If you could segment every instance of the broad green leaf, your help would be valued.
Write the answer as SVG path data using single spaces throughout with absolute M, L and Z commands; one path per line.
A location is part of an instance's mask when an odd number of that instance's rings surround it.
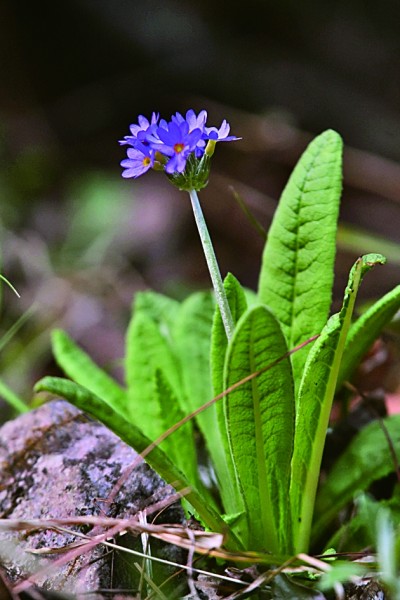
M 127 335 L 126 368 L 126 374 L 128 402 L 127 411 L 128 419 L 135 423 L 139 424 L 144 433 L 151 439 L 156 439 L 164 430 L 163 412 L 169 408 L 163 404 L 160 404 L 158 396 L 154 394 L 154 378 L 157 369 L 162 370 L 167 379 L 175 398 L 177 398 L 183 410 L 185 409 L 182 399 L 182 392 L 178 362 L 167 338 L 162 335 L 159 326 L 145 311 L 136 309 L 129 325 Z
M 61 330 L 54 330 L 52 333 L 52 347 L 54 356 L 57 363 L 67 376 L 93 393 L 102 396 L 106 402 L 121 414 L 125 414 L 127 409 L 127 395 L 125 390 L 111 377 L 106 372 L 93 362 L 91 358 L 80 348 L 77 346 L 67 333 Z
M 214 454 L 214 464 L 224 507 L 228 518 L 232 515 L 243 511 L 243 504 L 241 494 L 238 487 L 236 474 L 231 455 L 227 431 L 223 400 L 218 400 L 215 405 L 216 422 L 218 426 L 217 434 L 219 437 Z M 214 397 L 222 393 L 224 389 L 224 381 L 223 377 L 225 360 L 228 342 L 225 330 L 218 307 L 216 307 L 212 326 L 211 349 L 211 369 Z M 229 272 L 224 281 L 224 286 L 233 319 L 235 325 L 247 308 L 247 304 L 245 292 L 236 278 Z
M 271 312 L 264 306 L 260 305 L 247 310 L 238 323 L 228 349 L 224 380 L 226 389 L 254 373 L 260 372 L 258 376 L 251 379 L 230 393 L 224 401 L 228 432 L 233 458 L 245 504 L 248 530 L 248 545 L 255 550 L 262 549 L 274 552 L 290 552 L 291 529 L 290 524 L 289 495 L 290 466 L 293 444 L 294 416 L 294 390 L 290 360 L 287 356 L 287 346 L 278 322 Z M 282 358 L 272 369 L 267 370 L 268 365 Z
M 150 317 L 158 325 L 165 337 L 169 337 L 171 328 L 172 328 L 176 317 L 180 309 L 180 303 L 177 301 L 165 295 L 150 290 L 136 293 L 133 305 L 133 315 L 137 312 L 144 313 Z
M 382 330 L 391 320 L 400 308 L 400 286 L 397 286 L 372 305 L 365 313 L 361 315 L 355 323 L 351 326 L 346 342 L 338 380 L 338 387 L 346 380 L 349 379 L 361 360 L 378 336 Z
M 215 302 L 211 292 L 195 292 L 182 302 L 172 330 L 173 345 L 182 368 L 182 381 L 188 412 L 195 410 L 212 398 L 211 374 L 210 365 L 210 350 L 212 322 L 215 306 Z M 198 416 L 198 422 L 205 436 L 212 430 L 214 423 L 212 407 Z
M 35 392 L 45 391 L 64 398 L 77 407 L 95 418 L 111 429 L 124 441 L 139 453 L 143 452 L 153 443 L 135 425 L 125 419 L 103 400 L 85 388 L 71 381 L 55 377 L 45 377 L 35 385 Z M 193 507 L 207 526 L 213 531 L 219 532 L 226 531 L 226 524 L 218 514 L 193 487 L 180 470 L 174 465 L 166 454 L 158 447 L 154 447 L 144 460 L 167 482 L 173 485 L 177 491 L 185 490 L 185 498 Z M 233 534 L 231 533 L 228 544 L 233 549 L 238 549 L 239 545 Z
M 186 410 L 186 414 L 194 411 L 201 407 L 213 397 L 211 381 L 210 356 L 211 333 L 212 321 L 215 309 L 215 302 L 213 294 L 207 290 L 191 294 L 181 305 L 172 330 L 174 348 L 181 367 L 184 394 Z M 220 463 L 225 460 L 220 443 L 215 403 L 195 417 L 196 421 L 203 436 L 208 450 L 217 471 Z M 231 482 L 224 481 L 228 488 Z
M 211 367 L 214 395 L 220 394 L 223 390 L 223 375 L 226 351 L 228 346 L 227 336 L 225 331 L 219 309 L 216 306 L 212 327 L 211 350 Z M 229 272 L 224 281 L 224 286 L 233 319 L 235 325 L 247 308 L 247 303 L 245 290 L 241 286 L 238 280 Z
M 397 469 L 390 448 L 390 444 L 395 452 L 398 463 L 400 459 L 400 415 L 394 415 L 383 419 L 382 424 L 378 421 L 371 422 L 358 433 L 337 461 L 319 490 L 316 505 L 316 518 L 312 535 L 319 536 L 343 507 L 354 499 L 357 493 L 367 490 L 373 482 L 386 476 Z M 386 431 L 389 437 L 389 442 Z
M 314 504 L 327 428 L 345 342 L 350 325 L 356 297 L 361 281 L 365 273 L 376 264 L 382 264 L 386 260 L 380 255 L 370 254 L 358 259 L 350 272 L 349 280 L 345 292 L 341 311 L 331 317 L 313 347 L 308 357 L 300 387 L 297 406 L 296 423 L 290 492 L 292 509 L 293 534 L 296 552 L 307 552 L 308 548 Z
M 172 434 L 164 441 L 160 444 L 160 448 L 166 452 L 174 464 L 178 466 L 191 482 L 198 481 L 198 472 L 196 452 L 194 441 L 193 423 L 189 421 Z M 158 404 L 165 409 L 161 411 L 162 427 L 163 431 L 167 431 L 172 426 L 179 422 L 185 415 L 182 411 L 167 378 L 160 369 L 156 369 L 154 377 L 154 395 L 156 396 Z
M 263 254 L 259 285 L 259 300 L 271 309 L 280 322 L 289 348 L 293 348 L 313 336 L 320 333 L 326 322 L 330 310 L 336 242 L 337 221 L 342 184 L 342 140 L 335 131 L 328 130 L 313 140 L 300 159 L 284 190 L 272 222 Z M 293 371 L 297 387 L 311 345 L 292 355 Z

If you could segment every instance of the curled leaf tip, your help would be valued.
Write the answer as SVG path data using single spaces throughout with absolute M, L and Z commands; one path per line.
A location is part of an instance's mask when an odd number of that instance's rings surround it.
M 371 267 L 377 264 L 385 264 L 387 261 L 386 257 L 381 254 L 377 253 L 371 253 L 364 255 L 361 257 L 362 261 L 365 266 Z

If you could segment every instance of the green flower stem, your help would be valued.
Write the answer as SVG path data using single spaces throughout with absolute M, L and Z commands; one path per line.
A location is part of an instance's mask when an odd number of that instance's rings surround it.
M 199 233 L 211 278 L 216 298 L 220 311 L 223 323 L 228 340 L 232 337 L 234 329 L 234 325 L 230 309 L 220 273 L 218 264 L 211 240 L 200 204 L 196 190 L 189 191 L 196 223 Z

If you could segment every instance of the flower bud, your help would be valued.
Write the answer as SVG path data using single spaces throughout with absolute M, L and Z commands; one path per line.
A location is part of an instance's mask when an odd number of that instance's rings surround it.
M 209 177 L 211 161 L 210 156 L 205 153 L 201 158 L 196 158 L 192 152 L 189 156 L 186 162 L 185 170 L 181 173 L 174 173 L 168 176 L 171 183 L 183 191 L 200 190 L 207 186 Z

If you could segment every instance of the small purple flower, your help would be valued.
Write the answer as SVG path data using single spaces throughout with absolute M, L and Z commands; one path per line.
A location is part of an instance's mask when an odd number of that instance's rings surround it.
M 170 121 L 159 119 L 159 115 L 153 112 L 150 121 L 141 114 L 138 118 L 138 123 L 130 126 L 130 135 L 124 137 L 119 144 L 131 146 L 127 151 L 127 158 L 120 163 L 124 169 L 122 176 L 126 178 L 132 177 L 137 178 L 152 168 L 165 171 L 176 186 L 182 189 L 201 189 L 207 185 L 210 166 L 210 159 L 213 154 L 217 141 L 231 141 L 241 139 L 229 134 L 230 130 L 229 124 L 224 120 L 219 128 L 213 127 L 206 127 L 207 111 L 201 110 L 198 114 L 190 108 L 184 116 L 178 111 L 172 116 Z
M 207 117 L 207 110 L 202 110 L 196 117 L 196 113 L 191 109 L 186 112 L 186 119 L 178 112 L 172 117 L 172 121 L 176 122 L 176 123 L 180 124 L 186 121 L 189 126 L 189 132 L 195 129 L 199 129 L 203 130 L 204 128 Z
M 154 150 L 138 142 L 135 148 L 128 148 L 127 152 L 128 158 L 121 161 L 121 166 L 125 168 L 122 173 L 122 177 L 127 178 L 131 177 L 136 178 L 148 171 L 154 164 Z
M 149 132 L 153 131 L 157 125 L 159 117 L 157 113 L 153 112 L 152 114 L 151 121 L 142 115 L 139 115 L 138 120 L 138 124 L 134 124 L 130 125 L 130 130 L 132 135 L 123 137 L 125 138 L 119 142 L 122 146 L 127 144 L 135 147 L 138 142 L 143 144 L 148 145 L 146 138 Z
M 172 121 L 178 124 L 182 124 L 186 121 L 189 127 L 189 132 L 190 132 L 196 129 L 200 129 L 204 132 L 205 123 L 207 118 L 207 110 L 202 110 L 196 117 L 196 113 L 191 109 L 186 112 L 186 119 L 178 112 L 172 116 Z M 204 153 L 206 143 L 205 143 L 204 139 L 200 138 L 196 145 L 194 151 L 196 158 L 200 158 Z
M 209 140 L 218 141 L 232 141 L 242 139 L 235 136 L 229 136 L 230 126 L 225 119 L 218 130 L 216 127 L 204 127 L 205 139 Z
M 202 129 L 195 129 L 189 132 L 189 125 L 186 120 L 178 123 L 176 120 L 168 123 L 162 121 L 156 131 L 156 135 L 151 134 L 147 138 L 151 147 L 170 158 L 165 167 L 166 172 L 170 174 L 175 172 L 180 173 L 184 171 L 189 154 L 193 152 L 203 133 Z

